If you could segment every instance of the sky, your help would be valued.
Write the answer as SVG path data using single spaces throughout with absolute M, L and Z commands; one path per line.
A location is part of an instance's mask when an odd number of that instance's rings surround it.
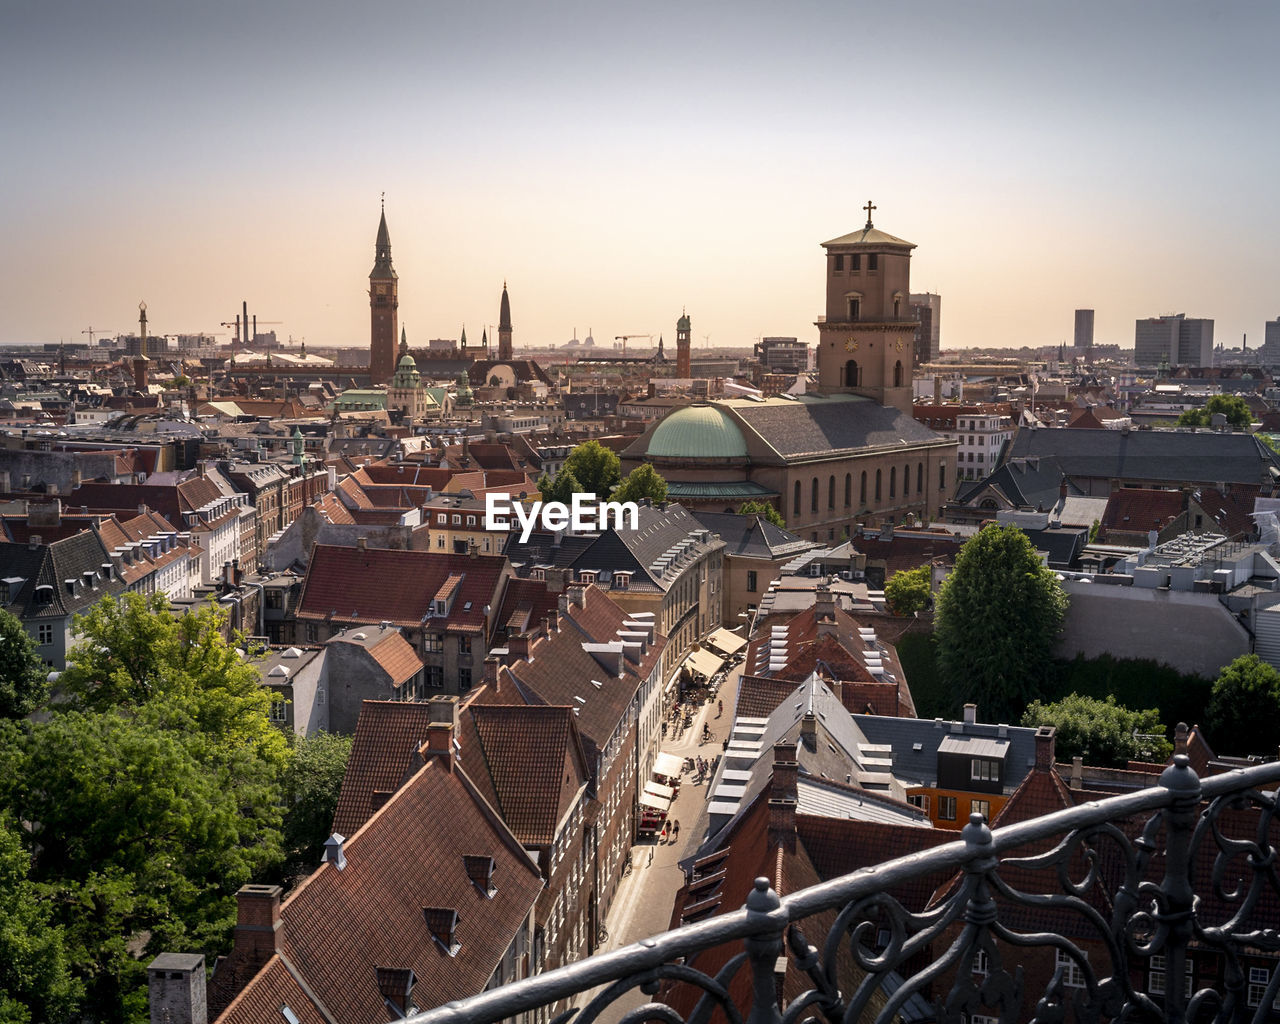
M 412 346 L 496 325 L 502 282 L 509 283 L 516 347 L 649 334 L 673 339 L 676 318 L 687 308 L 696 345 L 741 346 L 774 334 L 814 342 L 823 303 L 823 242 L 861 226 L 870 199 L 877 227 L 915 243 L 911 289 L 942 294 L 942 348 L 1071 344 L 1074 308 L 1096 308 L 1095 342 L 1133 346 L 1134 319 L 1174 312 L 1216 320 L 1215 343 L 1261 345 L 1265 321 L 1280 316 L 1280 92 L 1273 67 L 1280 6 L 1273 3 L 1006 2 L 591 3 L 207 0 L 2 0 L 0 33 L 0 345 L 86 340 L 85 330 L 131 333 L 145 299 L 151 333 L 221 332 L 246 301 L 260 328 L 316 347 L 368 345 L 367 281 L 383 192 L 400 290 L 399 316 Z

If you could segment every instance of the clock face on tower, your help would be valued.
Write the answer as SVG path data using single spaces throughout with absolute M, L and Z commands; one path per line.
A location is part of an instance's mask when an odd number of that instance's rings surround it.
M 895 347 L 896 351 L 901 352 L 904 347 L 904 342 L 899 338 L 895 343 Z
M 851 352 L 857 351 L 859 347 L 859 342 L 854 339 L 850 339 L 845 342 L 846 351 Z

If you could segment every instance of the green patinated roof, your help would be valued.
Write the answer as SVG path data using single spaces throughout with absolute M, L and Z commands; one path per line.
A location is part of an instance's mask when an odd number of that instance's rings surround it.
M 742 501 L 752 499 L 764 499 L 778 497 L 778 493 L 752 481 L 721 481 L 705 482 L 677 481 L 667 480 L 668 499 L 690 499 Z
M 728 414 L 712 405 L 694 405 L 675 411 L 664 418 L 654 431 L 648 442 L 647 453 L 650 457 L 700 459 L 722 459 L 743 458 L 747 456 L 746 442 L 739 428 Z

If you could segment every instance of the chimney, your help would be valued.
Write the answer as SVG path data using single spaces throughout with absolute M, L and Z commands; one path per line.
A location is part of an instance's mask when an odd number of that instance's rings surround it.
M 806 711 L 801 720 L 800 731 L 800 736 L 806 747 L 810 749 L 816 749 L 817 738 L 816 737 L 816 729 L 817 715 L 811 710 Z
M 817 635 L 820 637 L 824 635 L 835 635 L 837 631 L 836 626 L 836 605 L 834 596 L 828 585 L 824 584 L 817 588 L 814 606 L 815 619 L 817 626 Z
M 437 757 L 446 771 L 452 773 L 454 769 L 454 742 L 457 733 L 458 719 L 458 697 L 450 695 L 439 695 L 431 698 L 428 702 L 428 711 L 429 717 L 426 743 L 422 751 L 424 758 Z
M 572 584 L 567 589 L 568 600 L 570 604 L 581 608 L 585 607 L 585 600 L 586 587 L 579 584 Z
M 1185 722 L 1178 722 L 1175 728 L 1175 734 L 1174 755 L 1186 755 L 1188 752 L 1189 728 Z
M 970 703 L 966 703 L 963 707 L 963 721 L 967 724 L 976 724 L 977 719 L 976 716 L 977 708 L 976 704 Z
M 551 633 L 559 633 L 560 629 L 559 616 L 559 607 L 552 609 L 545 618 L 546 626 Z
M 358 551 L 363 552 L 367 551 L 367 536 L 361 536 L 357 538 L 356 546 Z
M 498 671 L 500 663 L 496 656 L 490 655 L 485 658 L 483 666 L 483 679 L 485 686 L 489 688 L 491 694 L 497 692 L 498 682 Z
M 512 661 L 517 660 L 528 662 L 530 653 L 530 636 L 526 631 L 508 637 L 507 642 L 508 651 Z
M 796 758 L 796 744 L 779 743 L 774 745 L 774 759 L 769 801 L 769 824 L 768 838 L 771 846 L 779 846 L 789 853 L 794 853 L 796 848 L 796 814 L 797 798 L 796 789 L 798 770 Z
M 151 1024 L 207 1024 L 207 1007 L 205 965 L 203 954 L 160 953 L 148 966 L 148 987 Z
M 1072 764 L 1069 784 L 1071 789 L 1075 790 L 1079 790 L 1083 788 L 1082 756 L 1076 754 L 1072 759 Z
M 248 884 L 241 887 L 236 894 L 237 906 L 237 920 L 233 935 L 233 957 L 251 967 L 259 967 L 278 951 L 281 925 L 280 908 L 282 889 L 279 885 Z
M 1035 742 L 1035 771 L 1052 771 L 1055 761 L 1055 741 L 1056 731 L 1054 727 L 1049 725 L 1042 725 L 1037 728 L 1034 738 Z
M 333 863 L 338 871 L 342 871 L 346 867 L 345 846 L 346 838 L 335 831 L 324 844 L 324 852 L 322 856 L 322 863 Z

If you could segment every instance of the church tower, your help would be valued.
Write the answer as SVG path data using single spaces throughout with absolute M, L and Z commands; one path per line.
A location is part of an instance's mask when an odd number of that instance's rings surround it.
M 499 349 L 497 358 L 501 361 L 508 361 L 513 358 L 512 345 L 512 328 L 509 299 L 505 280 L 504 282 L 500 305 L 500 312 L 498 330 Z
M 816 323 L 819 332 L 818 389 L 824 392 L 851 392 L 910 413 L 912 397 L 913 346 L 916 323 L 910 311 L 909 263 L 914 244 L 876 229 L 870 216 L 876 207 L 868 201 L 866 227 L 821 244 L 826 251 L 826 315 Z
M 677 355 L 675 377 L 679 379 L 688 379 L 692 378 L 690 341 L 691 321 L 684 311 L 678 320 L 676 336 L 677 346 Z
M 395 371 L 396 357 L 398 299 L 397 294 L 397 275 L 392 265 L 389 235 L 383 207 L 375 245 L 375 263 L 369 277 L 370 283 L 369 291 L 371 315 L 370 368 L 371 385 L 386 384 Z

